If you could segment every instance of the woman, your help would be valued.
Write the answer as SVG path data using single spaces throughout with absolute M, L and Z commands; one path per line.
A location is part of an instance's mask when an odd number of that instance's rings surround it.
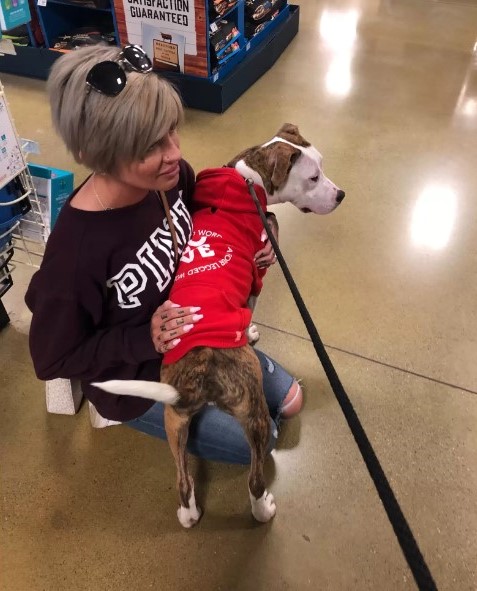
M 179 255 L 188 242 L 191 231 L 189 208 L 193 200 L 194 174 L 188 163 L 181 158 L 177 128 L 183 117 L 180 99 L 168 82 L 154 74 L 147 55 L 138 46 L 128 46 L 122 49 L 96 46 L 69 53 L 56 61 L 49 78 L 48 87 L 54 126 L 76 161 L 91 169 L 93 173 L 71 196 L 63 208 L 49 239 L 41 269 L 34 275 L 26 295 L 26 302 L 33 314 L 30 335 L 31 354 L 38 378 L 47 380 L 59 377 L 81 379 L 84 394 L 101 416 L 164 439 L 165 435 L 162 404 L 136 397 L 118 397 L 91 387 L 90 382 L 117 379 L 158 380 L 162 354 L 176 346 L 184 332 L 192 330 L 202 317 L 198 308 L 182 308 L 167 299 L 176 267 L 176 258 L 168 223 L 175 225 Z M 189 450 L 202 457 L 225 462 L 249 463 L 249 448 L 239 424 L 231 417 L 213 407 L 206 407 L 194 418 L 189 437 Z M 265 391 L 273 423 L 271 449 L 275 443 L 279 418 L 295 415 L 301 409 L 302 393 L 298 383 L 277 364 L 257 351 L 263 370 Z M 275 259 L 268 241 L 256 256 L 257 266 L 269 266 Z M 160 192 L 167 198 L 161 202 Z

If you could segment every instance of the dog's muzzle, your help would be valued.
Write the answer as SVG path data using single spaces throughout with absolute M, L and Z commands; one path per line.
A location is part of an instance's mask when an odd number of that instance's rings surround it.
M 338 189 L 336 193 L 335 203 L 337 203 L 329 210 L 331 211 L 340 204 L 343 200 L 345 196 L 345 191 Z M 314 210 L 311 209 L 306 207 L 302 207 L 304 208 L 299 208 L 302 213 L 313 213 Z

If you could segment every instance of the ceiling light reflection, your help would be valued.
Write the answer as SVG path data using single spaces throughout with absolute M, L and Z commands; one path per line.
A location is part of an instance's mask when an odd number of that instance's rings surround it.
M 424 246 L 435 250 L 439 250 L 445 247 L 449 241 L 455 223 L 457 204 L 457 197 L 456 192 L 449 187 L 440 185 L 429 185 L 423 191 L 419 197 L 415 205 L 412 218 L 411 233 L 413 243 L 418 246 Z

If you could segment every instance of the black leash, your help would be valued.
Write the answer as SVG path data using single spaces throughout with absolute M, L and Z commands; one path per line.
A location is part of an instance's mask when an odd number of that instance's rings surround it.
M 252 179 L 246 179 L 249 191 L 256 205 L 269 239 L 272 245 L 284 275 L 286 279 L 321 363 L 359 449 L 394 531 L 408 565 L 420 591 L 437 591 L 437 587 L 410 527 L 403 513 L 381 465 L 352 404 L 326 351 L 322 341 L 278 246 L 277 242 L 270 229 L 265 215 L 256 195 Z

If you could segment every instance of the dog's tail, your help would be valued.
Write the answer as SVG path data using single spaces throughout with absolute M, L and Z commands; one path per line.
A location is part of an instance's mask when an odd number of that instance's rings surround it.
M 158 382 L 134 380 L 112 380 L 103 382 L 95 382 L 90 384 L 112 394 L 140 397 L 172 405 L 176 403 L 179 398 L 179 393 L 175 388 L 167 384 Z

